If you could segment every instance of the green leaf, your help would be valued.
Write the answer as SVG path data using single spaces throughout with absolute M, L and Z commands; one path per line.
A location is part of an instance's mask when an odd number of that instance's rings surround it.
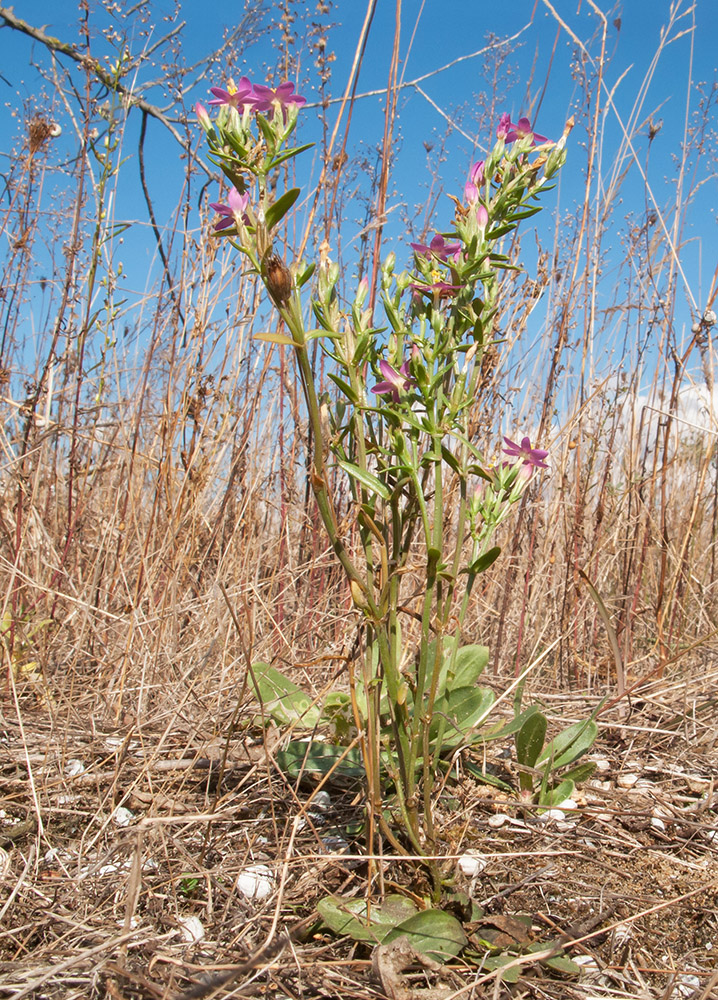
M 527 719 L 515 737 L 518 764 L 533 768 L 543 748 L 547 727 L 547 718 L 540 713 L 535 713 Z
M 256 118 L 257 122 L 263 134 L 264 139 L 269 153 L 271 157 L 276 149 L 276 139 L 272 127 L 264 116 L 257 113 Z
M 297 288 L 301 287 L 310 279 L 314 272 L 316 266 L 314 262 L 311 262 L 301 273 L 295 276 L 295 283 Z
M 549 790 L 541 793 L 539 797 L 539 803 L 542 807 L 549 808 L 560 805 L 564 801 L 572 796 L 575 789 L 574 782 L 570 779 L 564 779 L 560 783 Z
M 344 899 L 338 896 L 327 896 L 318 903 L 317 909 L 326 926 L 336 934 L 349 936 L 358 941 L 381 943 L 394 928 L 417 913 L 415 905 L 406 897 L 396 894 L 387 895 L 382 903 L 372 904 L 370 911 L 366 899 L 358 898 Z
M 460 465 L 457 459 L 447 446 L 441 445 L 441 455 L 444 461 L 456 474 L 463 478 L 463 473 Z
M 538 763 L 545 761 L 551 761 L 551 767 L 555 769 L 571 763 L 591 748 L 598 734 L 598 727 L 594 719 L 590 719 L 572 724 L 548 743 L 538 759 Z
M 582 970 L 580 966 L 565 954 L 561 954 L 553 957 L 541 960 L 541 964 L 546 966 L 551 969 L 570 975 L 580 975 Z
M 506 723 L 498 723 L 493 727 L 483 731 L 481 734 L 481 740 L 500 739 L 512 735 L 520 730 L 527 718 L 535 714 L 539 711 L 539 707 L 535 705 L 529 707 L 519 714 L 515 715 L 513 719 Z
M 283 725 L 298 725 L 302 728 L 310 730 L 314 729 L 321 719 L 320 709 L 312 703 L 308 695 L 300 688 L 283 675 L 279 670 L 265 663 L 259 662 L 252 665 L 251 682 L 256 694 L 266 713 L 270 714 L 275 721 Z
M 287 160 L 314 146 L 314 143 L 308 143 L 301 146 L 288 149 L 279 154 L 273 158 L 266 168 L 268 170 L 273 169 L 280 165 Z
M 267 229 L 270 232 L 281 220 L 293 205 L 300 193 L 300 188 L 292 188 L 284 193 L 281 197 L 268 207 L 265 213 L 265 218 Z
M 473 741 L 471 730 L 482 721 L 489 713 L 495 697 L 492 690 L 482 687 L 463 687 L 446 692 L 441 699 L 436 700 L 430 728 L 430 739 L 435 740 L 439 734 L 441 718 L 446 721 L 442 741 L 442 747 L 447 749 L 452 748 L 467 740 Z
M 295 779 L 301 775 L 308 776 L 318 775 L 323 777 L 330 773 L 339 777 L 353 779 L 361 778 L 365 773 L 360 751 L 357 747 L 349 749 L 319 741 L 290 741 L 285 750 L 277 752 L 276 758 L 281 769 Z
M 353 388 L 347 382 L 330 372 L 331 373 L 327 373 L 331 379 L 348 399 L 355 405 L 358 403 L 358 398 Z
M 467 571 L 473 575 L 477 575 L 487 570 L 497 559 L 501 552 L 501 548 L 497 546 L 493 547 L 477 559 L 469 566 Z
M 472 685 L 482 673 L 488 663 L 489 657 L 489 650 L 487 646 L 475 644 L 468 644 L 458 649 L 453 665 L 454 675 L 447 678 L 447 689 L 455 689 Z
M 500 789 L 506 792 L 512 793 L 516 790 L 508 783 L 481 768 L 474 761 L 466 760 L 463 765 L 466 771 L 481 782 Z
M 502 969 L 514 961 L 516 956 L 502 954 L 502 955 L 489 956 L 485 959 L 483 968 L 489 971 L 494 971 L 498 969 Z M 521 966 L 516 965 L 501 973 L 499 978 L 503 981 L 509 983 L 517 983 L 521 973 Z
M 566 772 L 561 776 L 563 780 L 571 779 L 573 782 L 578 783 L 586 780 L 592 775 L 596 768 L 596 763 L 591 761 L 580 764 Z
M 350 477 L 360 482 L 373 493 L 387 500 L 391 497 L 391 491 L 374 475 L 352 463 L 347 461 L 340 460 L 338 464 Z
M 444 962 L 451 958 L 456 957 L 467 943 L 467 938 L 459 921 L 449 913 L 438 909 L 428 909 L 414 915 L 396 925 L 386 936 L 385 940 L 387 944 L 401 936 L 406 936 L 411 946 L 417 951 L 438 962 Z
M 298 346 L 292 338 L 274 331 L 264 332 L 263 331 L 254 334 L 254 339 L 267 342 L 276 343 L 281 345 L 297 347 Z

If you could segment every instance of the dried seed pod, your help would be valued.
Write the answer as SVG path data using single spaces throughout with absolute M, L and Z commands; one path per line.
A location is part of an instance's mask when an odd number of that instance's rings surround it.
M 292 278 L 291 273 L 279 256 L 270 249 L 264 256 L 262 263 L 262 273 L 267 288 L 275 304 L 279 306 L 285 306 L 290 299 L 292 288 Z

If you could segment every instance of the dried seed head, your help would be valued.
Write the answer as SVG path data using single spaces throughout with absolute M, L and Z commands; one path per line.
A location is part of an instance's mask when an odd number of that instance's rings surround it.
M 270 250 L 265 254 L 262 263 L 263 276 L 268 290 L 275 303 L 279 306 L 283 306 L 287 304 L 291 295 L 292 287 L 292 278 L 291 273 L 279 256 Z
M 33 154 L 45 144 L 49 138 L 57 136 L 61 134 L 61 128 L 56 123 L 48 121 L 40 115 L 36 115 L 28 122 L 28 138 L 30 153 Z

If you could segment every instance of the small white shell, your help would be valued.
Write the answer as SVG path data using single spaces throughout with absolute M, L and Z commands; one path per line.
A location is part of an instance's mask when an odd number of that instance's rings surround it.
M 274 891 L 274 880 L 272 872 L 267 866 L 261 864 L 248 867 L 239 874 L 236 884 L 237 889 L 246 897 L 252 899 L 265 899 Z
M 190 944 L 197 943 L 205 938 L 205 930 L 199 918 L 191 914 L 190 916 L 178 919 L 178 924 L 180 933 L 184 941 Z
M 121 827 L 125 827 L 129 825 L 135 817 L 133 813 L 130 810 L 123 806 L 119 806 L 113 811 L 112 818 L 116 825 Z
M 468 851 L 458 859 L 457 864 L 462 873 L 468 877 L 474 877 L 481 873 L 486 867 L 487 861 L 475 851 Z
M 698 976 L 687 974 L 680 974 L 675 987 L 672 996 L 678 998 L 685 998 L 692 997 L 700 988 L 701 982 Z

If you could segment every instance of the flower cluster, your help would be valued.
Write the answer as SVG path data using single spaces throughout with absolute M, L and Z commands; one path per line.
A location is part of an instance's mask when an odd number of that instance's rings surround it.
M 281 109 L 286 117 L 287 110 L 293 105 L 299 108 L 306 103 L 306 98 L 294 93 L 294 84 L 290 82 L 282 83 L 275 89 L 259 84 L 253 85 L 247 77 L 242 77 L 238 86 L 230 81 L 227 89 L 212 87 L 210 91 L 214 98 L 207 103 L 211 106 L 227 106 L 235 108 L 241 114 L 245 108 L 263 113 L 277 107 Z
M 229 122 L 226 111 L 223 119 L 220 115 L 216 128 L 206 108 L 200 101 L 196 105 L 196 113 L 199 122 L 208 137 L 211 148 L 220 149 L 226 146 L 227 131 L 245 145 L 250 136 L 249 117 L 252 113 L 262 114 L 273 110 L 275 122 L 280 123 L 285 137 L 289 134 L 296 119 L 296 110 L 306 103 L 306 98 L 296 93 L 293 82 L 284 82 L 274 88 L 261 84 L 252 84 L 248 77 L 243 76 L 236 85 L 230 78 L 226 88 L 210 87 L 212 99 L 208 101 L 208 106 L 229 110 Z M 249 209 L 249 194 L 244 190 L 238 190 L 235 182 L 231 188 L 225 203 L 213 203 L 209 206 L 221 217 L 213 226 L 213 232 L 231 236 L 243 226 L 252 226 L 256 224 L 256 219 Z M 236 182 L 236 175 L 223 168 L 230 178 Z

